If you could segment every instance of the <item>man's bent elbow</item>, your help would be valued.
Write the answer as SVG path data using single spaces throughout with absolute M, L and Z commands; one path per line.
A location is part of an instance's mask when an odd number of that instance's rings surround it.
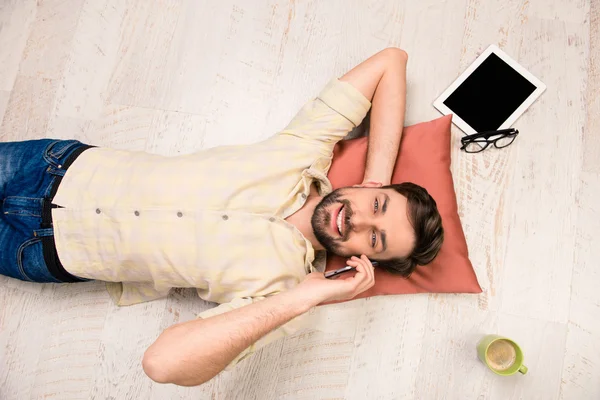
M 155 382 L 164 384 L 169 383 L 174 383 L 171 376 L 169 376 L 165 363 L 160 360 L 160 358 L 153 355 L 151 351 L 147 350 L 144 354 L 142 362 L 142 366 L 144 371 L 149 378 Z
M 169 361 L 153 353 L 152 349 L 148 349 L 145 353 L 142 360 L 142 367 L 146 375 L 152 380 L 157 383 L 164 384 L 174 384 L 180 386 L 197 386 L 206 382 L 212 378 L 215 374 L 209 375 L 200 373 L 195 376 L 182 375 L 180 372 L 176 371 L 177 366 L 172 365 Z
M 408 55 L 406 51 L 399 48 L 393 47 L 388 47 L 381 52 L 384 53 L 392 62 L 406 64 L 408 60 Z

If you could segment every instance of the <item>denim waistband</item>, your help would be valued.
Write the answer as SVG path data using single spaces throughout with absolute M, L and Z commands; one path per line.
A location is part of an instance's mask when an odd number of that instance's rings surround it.
M 58 257 L 54 235 L 44 235 L 41 237 L 44 260 L 50 273 L 57 279 L 63 282 L 78 282 L 87 281 L 87 279 L 82 279 L 72 275 L 63 267 Z M 42 212 L 42 229 L 50 229 L 53 227 L 52 216 L 52 208 L 56 208 L 61 207 L 51 203 L 56 193 L 64 175 L 56 175 L 48 198 L 44 200 Z M 67 170 L 74 161 L 86 150 L 93 147 L 95 147 L 83 144 L 70 153 L 59 167 L 63 172 Z

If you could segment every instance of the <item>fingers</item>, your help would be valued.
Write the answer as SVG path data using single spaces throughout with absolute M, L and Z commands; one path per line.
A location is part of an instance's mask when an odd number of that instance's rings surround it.
M 367 256 L 363 255 L 359 258 L 355 256 L 354 256 L 349 259 L 348 258 L 347 264 L 352 266 L 361 265 L 365 266 L 365 268 L 369 269 L 373 269 L 374 267 L 373 263 L 369 260 Z
M 378 188 L 383 186 L 384 185 L 380 182 L 372 181 L 366 181 L 360 184 L 356 184 L 351 187 L 355 188 Z
M 368 182 L 364 182 L 363 185 L 365 187 L 374 188 L 378 188 L 383 186 L 384 185 L 380 182 L 372 181 L 366 181 Z
M 356 295 L 370 288 L 374 285 L 375 280 L 374 275 L 374 268 L 369 259 L 364 255 L 362 255 L 361 258 L 355 257 L 351 257 L 346 263 L 351 266 L 356 267 L 357 273 L 353 279 L 353 283 L 355 286 Z
M 361 258 L 367 270 L 369 278 L 367 282 L 366 283 L 366 287 L 362 291 L 366 290 L 374 285 L 375 280 L 375 276 L 374 267 L 368 257 L 362 254 Z

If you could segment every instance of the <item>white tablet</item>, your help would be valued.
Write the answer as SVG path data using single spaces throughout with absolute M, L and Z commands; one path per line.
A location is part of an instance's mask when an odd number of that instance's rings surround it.
M 544 84 L 495 45 L 491 45 L 470 65 L 434 103 L 434 107 L 445 115 L 453 114 L 453 122 L 463 131 L 468 134 L 509 128 L 542 93 L 547 88 Z

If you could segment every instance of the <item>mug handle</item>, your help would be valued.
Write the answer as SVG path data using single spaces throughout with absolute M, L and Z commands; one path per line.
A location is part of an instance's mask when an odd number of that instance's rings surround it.
M 525 374 L 528 372 L 528 368 L 524 365 L 522 365 L 519 369 L 518 371 L 522 374 L 524 375 Z

